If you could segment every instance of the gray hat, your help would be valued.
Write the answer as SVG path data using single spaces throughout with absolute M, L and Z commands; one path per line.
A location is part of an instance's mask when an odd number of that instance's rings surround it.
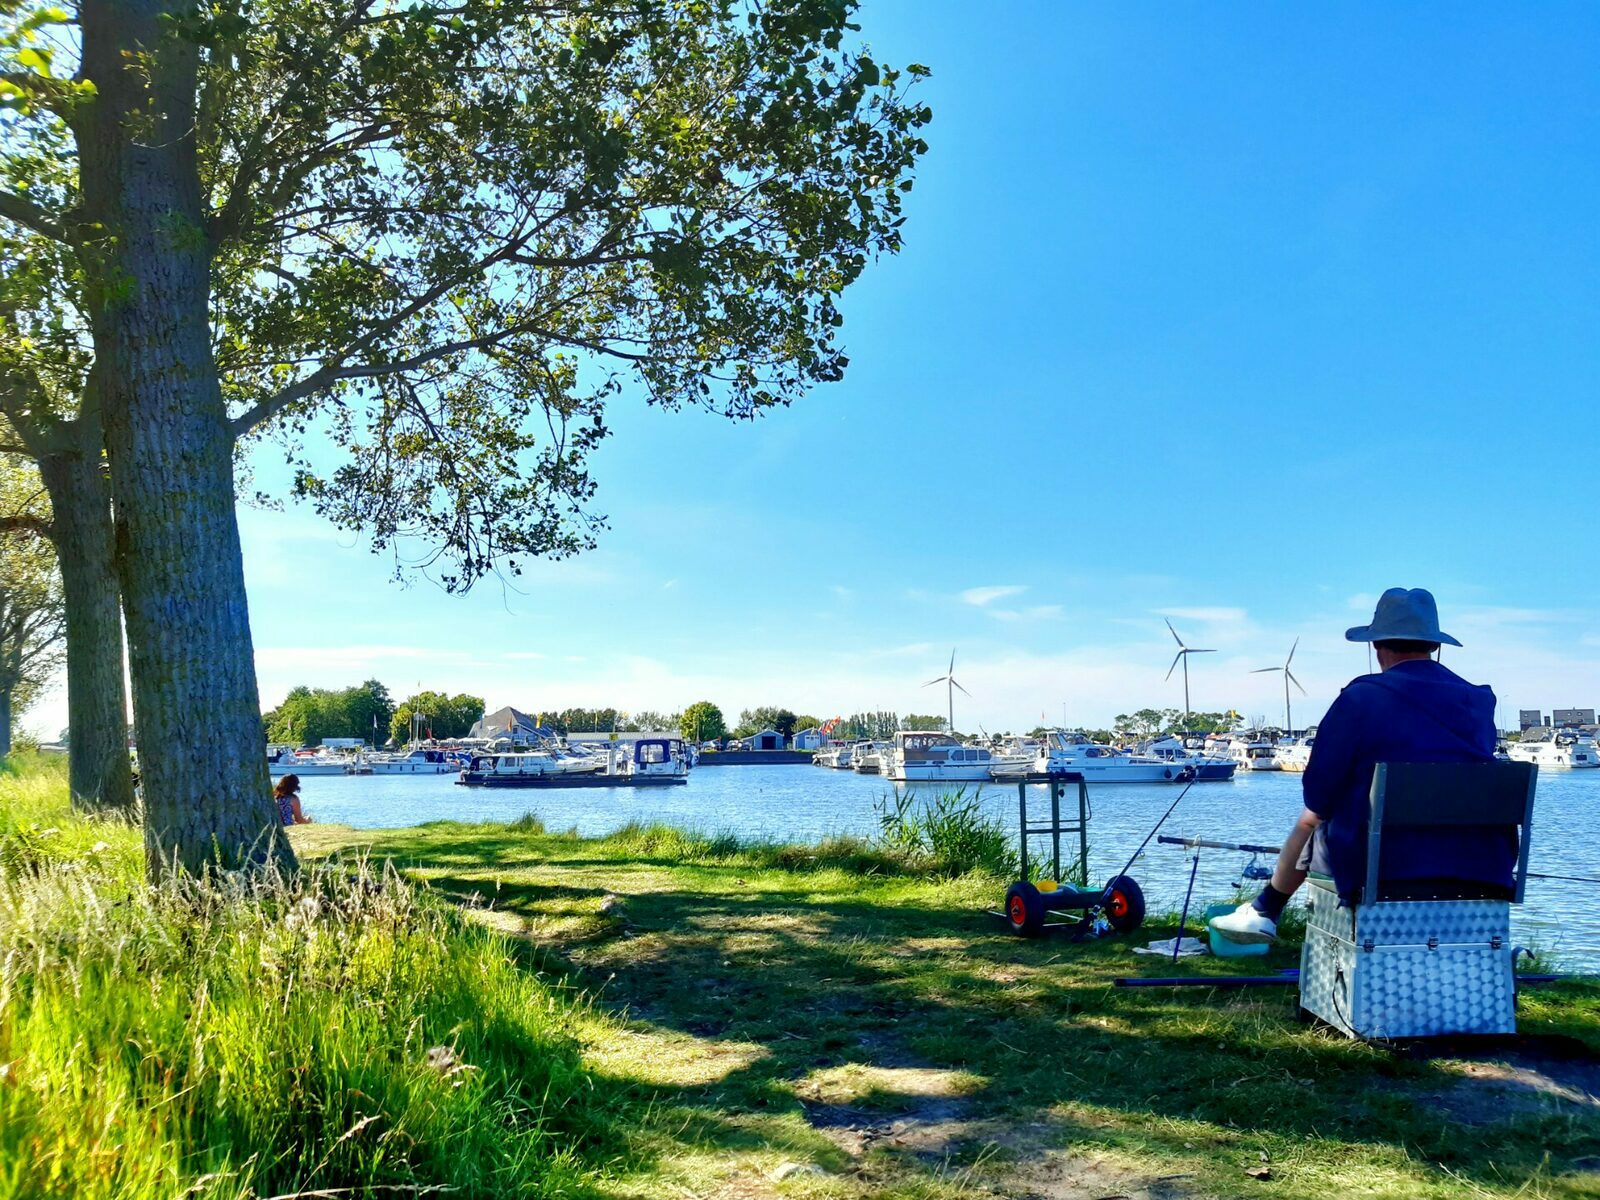
M 1436 603 L 1432 594 L 1424 588 L 1406 589 L 1397 587 L 1386 590 L 1378 601 L 1372 622 L 1368 625 L 1350 628 L 1345 635 L 1347 640 L 1357 642 L 1374 642 L 1390 640 L 1403 640 L 1438 643 L 1460 646 L 1460 642 L 1440 630 Z

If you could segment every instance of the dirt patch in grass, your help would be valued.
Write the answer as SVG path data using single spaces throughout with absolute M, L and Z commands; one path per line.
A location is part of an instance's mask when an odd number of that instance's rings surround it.
M 1600 1112 L 1600 1059 L 1581 1053 L 1564 1053 L 1567 1047 L 1552 1048 L 1534 1042 L 1520 1046 L 1488 1047 L 1469 1058 L 1463 1055 L 1436 1060 L 1436 1066 L 1460 1078 L 1448 1086 L 1419 1094 L 1414 1098 L 1442 1109 L 1454 1120 L 1465 1125 L 1491 1125 L 1531 1114 L 1546 1113 L 1582 1114 L 1591 1117 Z
M 1179 1175 L 1149 1178 L 1097 1159 L 1061 1153 L 1050 1153 L 1022 1165 L 1007 1180 L 1007 1195 L 1019 1200 L 1181 1200 L 1189 1200 L 1196 1195 L 1187 1186 L 1189 1176 Z

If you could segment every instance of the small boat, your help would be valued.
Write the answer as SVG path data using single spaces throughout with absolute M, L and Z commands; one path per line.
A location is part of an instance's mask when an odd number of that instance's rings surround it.
M 885 774 L 885 760 L 892 752 L 893 748 L 891 744 L 868 741 L 852 748 L 850 765 L 852 770 L 859 774 Z
M 1207 753 L 1205 735 L 1193 734 L 1173 734 L 1147 743 L 1138 750 L 1141 756 L 1161 759 L 1166 762 L 1192 767 L 1199 782 L 1232 780 L 1239 765 L 1229 756 Z
M 445 753 L 441 750 L 416 748 L 405 754 L 387 754 L 375 753 L 366 756 L 366 762 L 371 768 L 371 773 L 378 775 L 434 775 L 454 773 L 460 769 L 458 765 L 450 761 Z
M 1534 763 L 1541 767 L 1581 769 L 1600 768 L 1600 750 L 1591 736 L 1561 730 L 1551 736 L 1508 743 L 1507 751 L 1510 761 Z
M 467 786 L 527 788 L 542 787 L 560 788 L 581 787 L 656 786 L 686 783 L 691 769 L 689 754 L 680 738 L 642 738 L 633 742 L 619 744 L 600 753 L 572 754 L 555 748 L 538 751 L 475 755 L 461 773 L 457 783 Z
M 818 752 L 814 757 L 814 764 L 835 769 L 850 769 L 853 764 L 853 746 L 846 744 L 839 744 L 835 743 Z
M 1283 769 L 1277 757 L 1277 749 L 1274 738 L 1262 732 L 1249 732 L 1232 736 L 1227 744 L 1228 752 L 1241 769 L 1255 771 L 1277 771 Z
M 995 766 L 1010 765 L 985 748 L 967 746 L 947 734 L 915 731 L 896 731 L 891 747 L 881 755 L 882 773 L 896 782 L 990 782 Z
M 1032 761 L 999 764 L 993 769 L 992 777 L 998 781 L 1009 781 L 1050 774 L 1071 773 L 1081 774 L 1088 783 L 1158 783 L 1192 780 L 1196 775 L 1188 764 L 1132 753 L 1093 742 L 1080 732 L 1057 729 L 1051 730 Z
M 1308 732 L 1305 736 L 1291 741 L 1286 745 L 1280 744 L 1275 751 L 1275 757 L 1280 769 L 1286 772 L 1303 773 L 1309 763 L 1315 739 L 1314 732 Z
M 300 776 L 357 775 L 371 774 L 372 770 L 362 755 L 338 754 L 322 749 L 310 751 L 293 751 L 282 753 L 268 762 L 269 775 L 274 776 L 293 774 Z

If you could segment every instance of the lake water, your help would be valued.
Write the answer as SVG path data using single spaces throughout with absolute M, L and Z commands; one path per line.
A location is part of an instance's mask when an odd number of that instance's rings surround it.
M 700 767 L 683 787 L 549 790 L 480 789 L 457 786 L 454 776 L 305 777 L 301 788 L 305 809 L 318 820 L 366 828 L 409 826 L 437 820 L 502 823 L 533 811 L 551 828 L 600 835 L 631 821 L 659 822 L 706 831 L 724 831 L 781 841 L 812 842 L 830 834 L 872 834 L 878 829 L 874 805 L 894 788 L 881 778 L 802 765 Z M 1162 829 L 1162 833 L 1277 845 L 1298 813 L 1300 776 L 1281 773 L 1240 773 L 1233 782 L 1193 785 Z M 1541 776 L 1535 813 L 1531 871 L 1600 878 L 1600 840 L 1584 832 L 1600 794 L 1600 771 L 1548 771 Z M 1600 970 L 1600 885 L 1530 879 L 1525 904 L 1514 912 L 1519 940 L 1553 956 L 1563 969 Z M 1091 874 L 1098 882 L 1119 869 L 1178 794 L 1172 785 L 1105 785 L 1089 789 L 1093 812 L 1089 830 Z M 1179 909 L 1191 864 L 1183 849 L 1152 843 L 1131 872 L 1140 882 L 1154 911 Z M 1229 897 L 1248 856 L 1224 851 L 1204 851 L 1195 892 L 1197 903 Z M 1017 787 L 986 784 L 980 798 L 1011 830 L 1017 826 Z M 1030 791 L 1030 820 L 1045 810 L 1042 786 Z M 1038 855 L 1044 847 L 1036 838 L 1030 852 Z

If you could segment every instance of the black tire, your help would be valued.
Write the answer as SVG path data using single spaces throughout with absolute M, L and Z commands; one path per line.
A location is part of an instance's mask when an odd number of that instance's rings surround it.
M 1035 886 L 1031 882 L 1019 881 L 1008 889 L 1005 908 L 1006 918 L 1013 932 L 1024 937 L 1038 937 L 1043 931 L 1046 915 L 1044 900 Z
M 1147 910 L 1141 887 L 1131 876 L 1117 875 L 1106 882 L 1103 909 L 1107 921 L 1117 933 L 1131 933 L 1141 926 Z

